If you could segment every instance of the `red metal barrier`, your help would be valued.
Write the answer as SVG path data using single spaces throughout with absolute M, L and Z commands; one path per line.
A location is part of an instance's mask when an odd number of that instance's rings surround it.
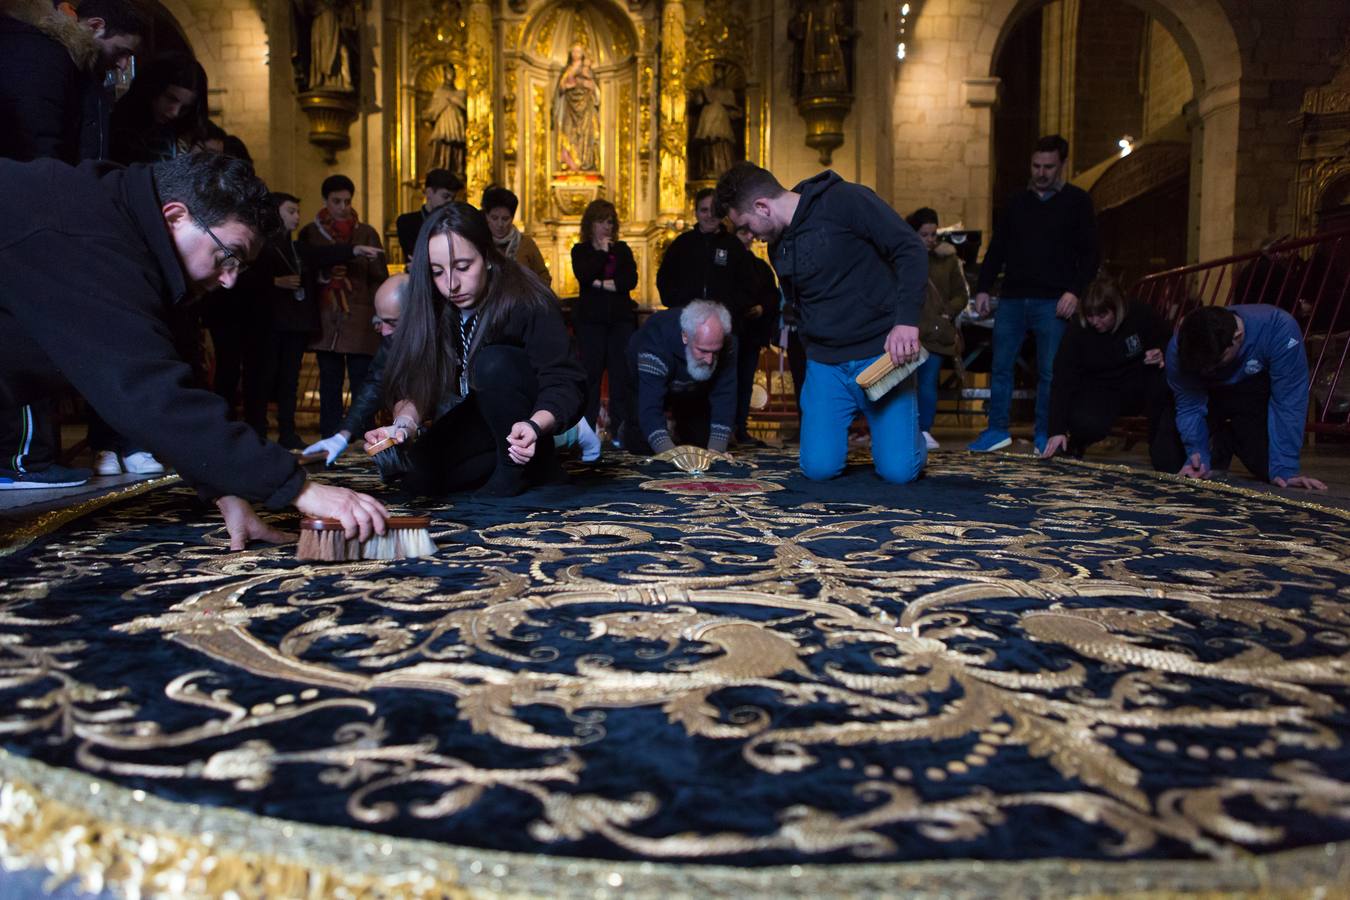
M 1344 371 L 1350 344 L 1350 229 L 1310 237 L 1280 241 L 1259 251 L 1155 273 L 1140 280 L 1134 290 L 1135 297 L 1149 303 L 1174 327 L 1187 312 L 1201 305 L 1272 304 L 1293 315 L 1302 329 L 1310 367 L 1310 418 L 1306 429 L 1315 432 L 1350 432 L 1350 374 Z

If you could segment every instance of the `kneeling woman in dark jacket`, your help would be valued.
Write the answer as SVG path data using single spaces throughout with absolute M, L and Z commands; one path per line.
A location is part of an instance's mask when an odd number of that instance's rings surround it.
M 367 433 L 367 444 L 387 437 L 412 442 L 397 448 L 398 465 L 381 464 L 386 480 L 402 471 L 403 486 L 415 493 L 433 495 L 479 487 L 485 495 L 510 496 L 561 474 L 550 436 L 571 426 L 580 417 L 586 382 L 552 292 L 534 276 L 496 250 L 484 215 L 465 203 L 449 203 L 427 218 L 419 235 L 399 327 L 391 344 L 383 376 L 385 402 L 394 412 L 394 424 Z

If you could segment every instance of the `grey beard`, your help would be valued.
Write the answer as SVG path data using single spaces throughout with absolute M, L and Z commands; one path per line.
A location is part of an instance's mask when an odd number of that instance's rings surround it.
M 696 361 L 693 357 L 688 347 L 685 348 L 686 364 L 691 378 L 696 381 L 701 382 L 709 380 L 713 374 L 716 368 L 716 362 L 709 364 L 703 364 Z

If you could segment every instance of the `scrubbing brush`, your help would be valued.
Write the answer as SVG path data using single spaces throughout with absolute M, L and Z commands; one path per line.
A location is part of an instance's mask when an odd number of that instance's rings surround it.
M 387 519 L 385 535 L 374 535 L 364 542 L 346 538 L 343 525 L 337 519 L 301 518 L 297 559 L 333 562 L 364 560 L 387 560 L 430 556 L 436 552 L 436 547 L 429 534 L 430 519 L 426 516 L 401 516 Z
M 928 351 L 921 347 L 918 356 L 909 362 L 896 366 L 892 361 L 889 353 L 885 353 L 856 376 L 855 382 L 862 388 L 868 399 L 874 402 L 879 400 L 908 377 L 928 359 Z

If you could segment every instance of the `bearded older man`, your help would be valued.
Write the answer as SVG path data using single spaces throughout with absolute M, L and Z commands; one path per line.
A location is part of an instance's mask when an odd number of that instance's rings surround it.
M 630 381 L 630 407 L 625 424 L 624 447 L 635 454 L 659 453 L 679 445 L 700 445 L 712 450 L 725 451 L 731 438 L 736 409 L 736 344 L 729 312 L 722 304 L 708 300 L 695 300 L 682 308 L 655 312 L 631 338 L 627 350 L 627 369 Z

